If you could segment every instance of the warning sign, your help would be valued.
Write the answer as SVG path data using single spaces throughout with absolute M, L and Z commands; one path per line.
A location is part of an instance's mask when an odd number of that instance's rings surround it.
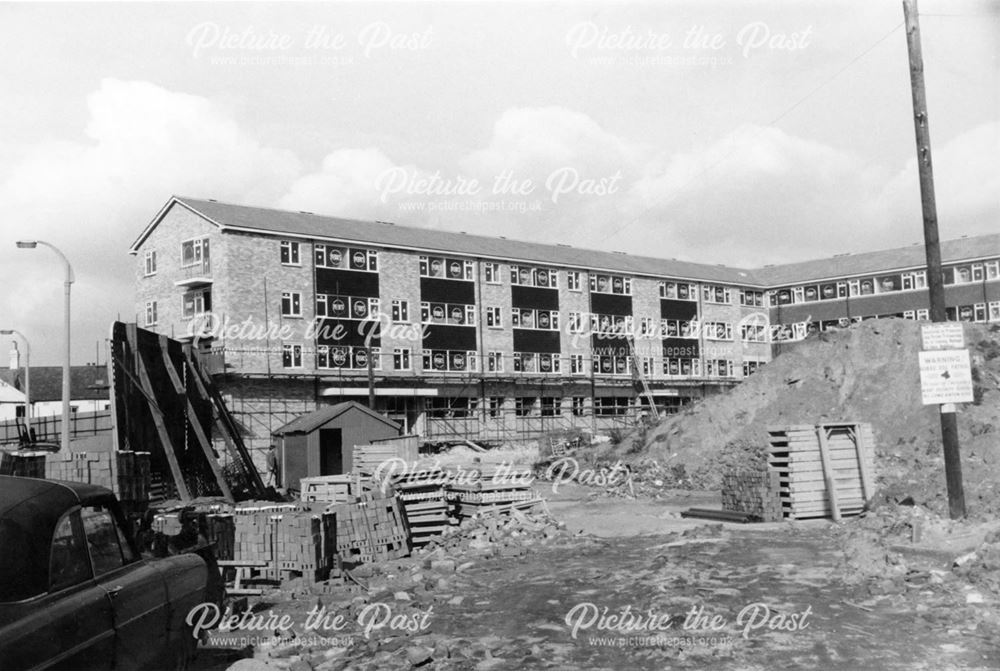
M 935 404 L 962 403 L 972 402 L 974 398 L 970 359 L 968 349 L 919 352 L 919 359 L 922 400 L 924 405 Z
M 921 325 L 922 346 L 923 350 L 957 350 L 965 347 L 963 325 L 959 323 L 935 323 Z

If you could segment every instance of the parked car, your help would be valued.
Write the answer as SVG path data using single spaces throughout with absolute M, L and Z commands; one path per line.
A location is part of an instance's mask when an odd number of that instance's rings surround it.
M 185 668 L 197 644 L 184 620 L 191 608 L 205 600 L 209 570 L 204 559 L 195 554 L 180 554 L 160 559 L 143 559 L 137 551 L 130 530 L 113 493 L 105 488 L 84 484 L 0 475 L 0 670 L 11 671 L 18 669 L 138 669 Z

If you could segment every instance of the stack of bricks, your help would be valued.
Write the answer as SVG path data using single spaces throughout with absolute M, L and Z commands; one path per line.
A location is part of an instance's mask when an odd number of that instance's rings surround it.
M 335 565 L 335 517 L 311 506 L 261 504 L 257 505 L 242 505 L 234 509 L 234 535 L 232 559 L 237 562 L 263 564 L 261 577 L 272 580 L 281 580 L 298 577 L 313 581 L 326 579 Z
M 351 504 L 339 504 L 330 506 L 325 514 L 334 516 L 336 533 L 336 550 L 345 563 L 355 564 L 401 558 L 409 553 L 409 535 L 401 504 L 395 496 L 380 498 L 366 496 L 366 500 Z
M 105 451 L 83 452 L 60 452 L 35 452 L 18 454 L 18 460 L 22 459 L 20 455 L 33 455 L 33 477 L 84 483 L 105 487 L 115 492 L 120 501 L 132 503 L 147 502 L 150 497 L 150 452 L 119 452 Z M 29 475 L 25 472 L 16 474 Z
M 46 452 L 4 452 L 0 458 L 0 475 L 6 475 L 36 478 L 46 478 Z
M 757 470 L 746 470 L 727 472 L 722 476 L 722 510 L 749 514 L 764 522 L 780 521 L 783 517 L 780 489 L 780 477 L 778 471 L 768 468 Z
M 310 511 L 297 510 L 273 516 L 275 546 L 274 550 L 276 566 L 282 577 L 302 577 L 311 582 L 327 579 L 334 561 L 335 534 L 334 517 L 314 513 Z
M 360 477 L 356 475 L 345 475 L 321 476 L 300 478 L 300 500 L 305 503 L 316 502 L 339 503 L 347 503 L 354 502 L 360 494 L 361 490 Z
M 104 487 L 114 490 L 117 485 L 115 474 L 117 466 L 113 451 L 81 452 L 67 452 L 61 451 L 48 454 L 46 458 L 45 469 L 45 476 L 50 479 L 86 483 Z

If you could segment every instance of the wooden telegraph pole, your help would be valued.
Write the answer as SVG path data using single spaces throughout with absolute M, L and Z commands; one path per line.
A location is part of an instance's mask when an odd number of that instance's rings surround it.
M 921 196 L 929 294 L 929 313 L 932 322 L 945 322 L 946 316 L 940 246 L 936 210 L 930 140 L 917 7 L 917 0 L 903 0 L 907 44 L 908 50 L 920 190 Z M 959 519 L 966 515 L 956 416 L 952 405 L 949 412 L 941 405 L 940 417 L 950 515 L 952 519 Z

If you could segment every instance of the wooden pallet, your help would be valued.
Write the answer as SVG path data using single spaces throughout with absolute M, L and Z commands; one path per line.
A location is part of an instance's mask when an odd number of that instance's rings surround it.
M 874 438 L 870 425 L 854 423 L 827 423 L 814 426 L 775 427 L 769 430 L 768 466 L 779 473 L 779 493 L 783 517 L 795 519 L 826 517 L 839 521 L 842 516 L 859 514 L 874 494 L 873 463 Z

